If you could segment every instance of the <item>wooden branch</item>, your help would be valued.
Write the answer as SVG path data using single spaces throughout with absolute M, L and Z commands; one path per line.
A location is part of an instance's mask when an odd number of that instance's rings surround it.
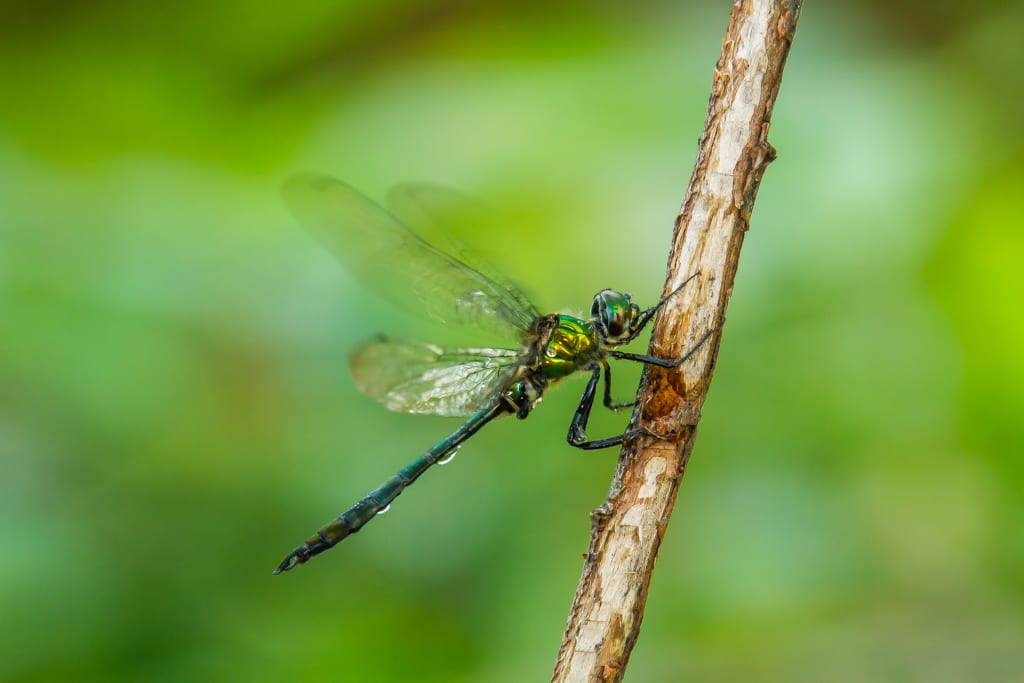
M 553 682 L 620 681 L 637 638 L 655 560 L 696 435 L 696 427 L 714 367 L 727 305 L 731 294 L 740 251 L 762 175 L 776 153 L 767 140 L 771 113 L 800 11 L 801 0 L 735 0 L 715 71 L 705 127 L 700 140 L 696 164 L 675 227 L 664 294 L 671 292 L 692 273 L 700 274 L 664 306 L 655 324 L 649 353 L 662 358 L 680 358 L 710 329 L 715 332 L 681 368 L 668 370 L 649 366 L 642 382 L 633 422 L 656 433 L 673 435 L 667 441 L 644 437 L 623 447 L 607 502 L 592 513 L 591 543 L 554 670 Z

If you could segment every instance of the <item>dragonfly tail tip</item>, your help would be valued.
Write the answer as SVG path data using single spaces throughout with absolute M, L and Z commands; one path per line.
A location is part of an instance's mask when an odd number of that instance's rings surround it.
M 302 563 L 306 560 L 296 551 L 283 558 L 285 559 L 273 570 L 272 575 L 277 575 L 290 570 Z

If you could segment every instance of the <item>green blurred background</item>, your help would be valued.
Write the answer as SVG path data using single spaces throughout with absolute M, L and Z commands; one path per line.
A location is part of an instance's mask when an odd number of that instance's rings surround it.
M 566 446 L 563 436 L 582 384 L 555 390 L 529 421 L 501 420 L 471 441 L 452 465 L 431 473 L 368 530 L 288 576 L 269 576 L 282 554 L 458 424 L 449 419 L 390 414 L 354 390 L 344 359 L 353 346 L 377 331 L 444 339 L 452 337 L 374 298 L 297 227 L 278 198 L 281 181 L 297 169 L 329 172 L 380 198 L 394 181 L 420 179 L 450 184 L 507 209 L 511 227 L 484 226 L 467 238 L 501 253 L 504 270 L 526 284 L 541 309 L 586 309 L 595 290 L 617 286 L 650 303 L 660 291 L 672 223 L 690 173 L 729 3 L 493 2 L 140 2 L 50 0 L 0 4 L 0 679 L 7 681 L 536 681 L 548 678 L 587 546 L 589 511 L 604 500 L 616 452 L 583 453 Z M 662 551 L 628 678 L 635 681 L 1018 681 L 1024 679 L 1024 425 L 1024 342 L 1021 193 L 1024 184 L 1024 2 L 874 1 L 845 7 L 807 2 L 775 112 L 771 138 L 781 155 L 765 176 L 747 240 L 701 433 Z M 600 413 L 590 432 L 614 434 L 625 418 Z

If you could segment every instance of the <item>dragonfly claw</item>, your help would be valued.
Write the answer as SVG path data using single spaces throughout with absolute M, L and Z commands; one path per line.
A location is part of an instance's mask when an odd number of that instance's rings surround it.
M 650 437 L 664 441 L 673 439 L 673 436 L 669 434 L 663 434 L 641 427 L 640 427 L 626 431 L 626 436 L 629 438 L 634 438 L 641 435 Z

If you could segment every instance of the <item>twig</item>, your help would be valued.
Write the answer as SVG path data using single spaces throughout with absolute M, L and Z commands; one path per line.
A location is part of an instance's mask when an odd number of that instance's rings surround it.
M 655 560 L 696 435 L 696 427 L 713 370 L 740 251 L 762 175 L 776 153 L 767 140 L 771 113 L 800 11 L 801 0 L 735 0 L 715 71 L 709 106 L 696 163 L 675 228 L 664 292 L 668 293 L 693 272 L 700 275 L 664 306 L 655 324 L 649 352 L 661 358 L 679 358 L 708 330 L 716 330 L 687 363 L 677 369 L 647 368 L 633 422 L 653 432 L 672 435 L 667 441 L 644 437 L 623 447 L 607 501 L 592 513 L 592 534 L 581 581 L 576 593 L 554 671 L 553 682 L 620 681 L 637 638 Z

